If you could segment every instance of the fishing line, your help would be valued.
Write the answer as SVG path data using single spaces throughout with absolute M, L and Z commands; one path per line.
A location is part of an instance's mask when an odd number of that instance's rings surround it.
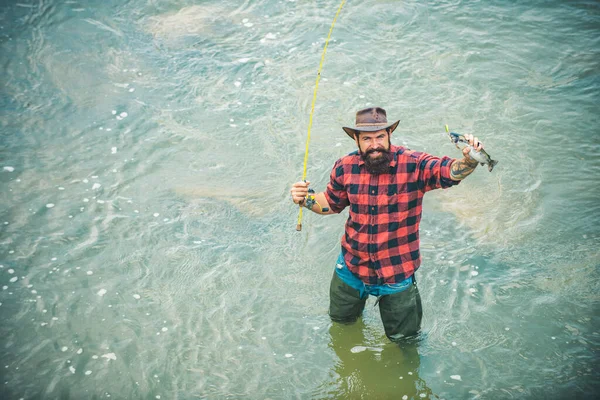
M 329 41 L 336 21 L 346 0 L 343 0 L 339 6 L 332 23 L 323 49 L 317 75 L 312 101 L 308 127 L 307 139 L 306 143 L 304 161 L 302 179 L 304 181 L 306 180 L 308 156 L 309 147 L 313 117 L 321 73 Z M 296 230 L 301 232 L 302 226 L 302 221 L 303 209 L 302 205 L 299 205 L 299 212 Z

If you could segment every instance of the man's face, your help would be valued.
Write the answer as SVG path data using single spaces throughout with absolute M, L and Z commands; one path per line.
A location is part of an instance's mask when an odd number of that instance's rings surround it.
M 389 152 L 391 146 L 390 135 L 387 130 L 381 130 L 374 132 L 361 132 L 357 135 L 355 137 L 361 157 L 364 160 L 366 168 L 370 173 L 378 174 L 387 172 L 389 169 L 389 164 L 391 160 L 391 156 Z
M 386 129 L 373 132 L 362 132 L 358 135 L 357 142 L 360 152 L 363 157 L 367 157 L 372 160 L 384 156 L 386 152 L 390 150 L 390 137 Z

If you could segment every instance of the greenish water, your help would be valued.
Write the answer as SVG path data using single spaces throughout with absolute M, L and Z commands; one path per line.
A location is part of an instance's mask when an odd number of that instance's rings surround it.
M 476 134 L 499 164 L 491 174 L 482 167 L 458 187 L 426 195 L 421 229 L 423 264 L 417 274 L 424 307 L 423 337 L 400 348 L 387 341 L 374 300 L 369 300 L 363 319 L 353 326 L 332 325 L 327 315 L 328 288 L 347 214 L 325 217 L 305 214 L 303 232 L 295 232 L 297 209 L 289 200 L 289 186 L 300 178 L 314 82 L 322 48 L 339 1 L 4 1 L 0 5 L 1 118 L 0 177 L 0 392 L 3 399 L 121 398 L 125 399 L 318 398 L 400 399 L 404 398 L 539 399 L 595 398 L 600 386 L 598 355 L 600 343 L 599 291 L 600 287 L 600 8 L 595 1 L 461 2 L 348 1 L 336 24 L 323 69 L 310 144 L 308 177 L 318 191 L 324 188 L 334 161 L 355 148 L 340 127 L 352 123 L 356 109 L 377 104 L 402 121 L 391 142 L 438 155 L 460 156 L 442 132 L 445 122 L 456 132 Z

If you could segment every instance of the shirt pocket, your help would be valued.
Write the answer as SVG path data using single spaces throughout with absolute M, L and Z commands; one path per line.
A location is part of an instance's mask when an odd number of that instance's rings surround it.
M 386 212 L 388 214 L 389 222 L 394 223 L 394 227 L 401 223 L 407 218 L 410 209 L 416 207 L 418 203 L 416 200 L 416 191 L 411 191 L 410 188 L 411 184 L 403 183 L 402 184 L 390 185 L 387 192 L 384 197 L 382 206 L 387 207 Z

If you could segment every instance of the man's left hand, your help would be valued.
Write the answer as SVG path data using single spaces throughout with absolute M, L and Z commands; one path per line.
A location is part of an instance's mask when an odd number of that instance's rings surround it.
M 466 146 L 463 150 L 463 154 L 465 158 L 475 164 L 477 164 L 477 161 L 472 159 L 469 155 L 470 147 L 471 147 L 477 152 L 481 151 L 484 148 L 483 143 L 481 143 L 477 137 L 475 137 L 471 134 L 464 134 L 465 138 L 468 142 L 469 146 Z

